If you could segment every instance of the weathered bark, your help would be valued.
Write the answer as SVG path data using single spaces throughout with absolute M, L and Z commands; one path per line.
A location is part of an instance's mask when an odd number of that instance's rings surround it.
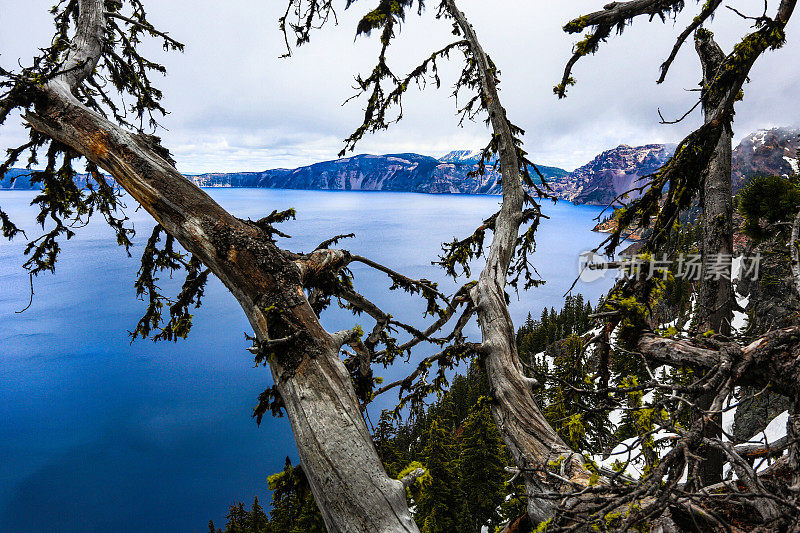
M 540 497 L 544 489 L 542 476 L 531 469 L 546 468 L 549 462 L 564 457 L 565 470 L 569 475 L 588 478 L 580 455 L 574 454 L 546 421 L 534 399 L 531 380 L 524 375 L 517 351 L 514 327 L 505 300 L 506 277 L 514 252 L 522 218 L 524 195 L 517 152 L 509 122 L 500 101 L 493 72 L 473 28 L 452 0 L 446 0 L 447 7 L 470 46 L 471 52 L 478 66 L 482 96 L 486 104 L 494 134 L 500 141 L 499 154 L 503 196 L 501 209 L 495 221 L 493 240 L 486 259 L 486 265 L 471 293 L 482 333 L 482 348 L 493 401 L 491 411 L 504 441 L 524 476 L 528 501 L 528 514 L 536 523 L 546 520 L 553 515 L 555 502 Z
M 270 361 L 272 375 L 287 411 L 304 469 L 329 532 L 417 532 L 417 528 L 410 515 L 402 483 L 387 477 L 363 419 L 348 372 L 338 356 L 343 336 L 330 334 L 323 329 L 303 293 L 303 273 L 316 270 L 312 264 L 302 270 L 295 262 L 296 257 L 279 249 L 262 230 L 229 214 L 203 191 L 181 175 L 148 136 L 132 134 L 82 105 L 71 92 L 96 65 L 103 46 L 103 0 L 80 0 L 80 23 L 67 64 L 78 66 L 45 85 L 35 109 L 25 117 L 34 129 L 68 146 L 105 170 L 190 252 L 200 258 L 236 297 L 261 343 L 280 338 L 291 338 Z M 326 260 L 325 253 L 305 261 Z
M 730 337 L 734 300 L 731 275 L 711 274 L 710 265 L 721 262 L 729 264 L 733 253 L 733 205 L 731 180 L 732 164 L 732 131 L 729 122 L 723 128 L 718 143 L 704 176 L 701 198 L 703 213 L 701 246 L 703 266 L 697 303 L 698 327 L 700 332 L 711 331 Z M 709 31 L 702 30 L 695 34 L 695 47 L 702 63 L 704 89 L 709 87 L 726 57 Z M 724 462 L 725 458 L 722 452 L 716 449 L 702 450 L 703 459 L 699 464 L 699 474 L 705 487 L 722 481 Z M 720 104 L 720 97 L 703 90 L 702 98 L 706 124 L 714 120 L 714 109 Z M 705 437 L 717 437 L 721 436 L 722 418 L 720 414 L 713 418 L 714 425 L 706 427 Z M 708 409 L 713 399 L 713 393 L 708 393 L 698 400 L 699 409 Z
M 710 276 L 709 266 L 717 258 L 731 259 L 733 252 L 733 205 L 731 180 L 732 164 L 732 132 L 730 124 L 726 124 L 704 177 L 701 199 L 703 212 L 702 240 L 703 272 L 706 274 L 700 285 L 697 310 L 700 332 L 711 330 L 726 336 L 731 335 L 731 323 L 734 298 L 730 276 Z M 703 67 L 703 86 L 710 85 L 720 66 L 725 61 L 725 55 L 714 40 L 710 32 L 704 31 L 696 34 L 696 48 Z M 706 122 L 711 122 L 718 101 L 704 99 L 703 104 Z

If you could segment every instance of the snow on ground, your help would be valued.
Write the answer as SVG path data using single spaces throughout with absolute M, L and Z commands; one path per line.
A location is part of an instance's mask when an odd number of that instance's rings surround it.
M 760 147 L 764 144 L 765 135 L 769 132 L 766 130 L 760 130 L 755 133 L 751 137 L 753 145 L 753 151 L 755 152 Z
M 603 455 L 596 455 L 591 457 L 593 461 L 602 467 L 614 470 L 614 464 L 618 462 L 622 464 L 628 463 L 624 471 L 625 474 L 635 479 L 641 478 L 642 470 L 645 464 L 644 460 L 641 456 L 641 449 L 638 445 L 638 437 L 633 437 L 618 444 L 607 456 Z M 661 458 L 668 453 L 672 447 L 668 442 L 677 435 L 663 430 L 658 430 L 653 437 L 656 444 L 666 444 L 658 449 L 657 452 Z M 637 446 L 632 449 L 631 446 Z
M 772 420 L 763 431 L 751 437 L 750 442 L 753 443 L 762 443 L 766 444 L 775 442 L 787 434 L 787 430 L 786 426 L 788 419 L 788 411 L 785 411 Z
M 749 302 L 749 296 L 741 296 L 736 290 L 736 286 L 738 283 L 743 261 L 743 256 L 733 258 L 732 264 L 731 276 L 734 286 L 734 295 L 740 308 L 745 309 Z M 734 332 L 739 332 L 743 331 L 747 324 L 748 317 L 747 313 L 738 310 L 734 310 L 731 325 Z
M 736 411 L 738 407 L 738 405 L 730 409 L 723 410 L 722 417 L 723 441 L 729 441 L 728 434 L 733 434 L 733 429 Z M 728 405 L 725 407 L 729 407 L 730 401 L 730 397 L 728 400 Z
M 732 329 L 736 332 L 741 332 L 745 329 L 747 325 L 748 317 L 747 313 L 742 311 L 734 310 L 732 319 L 731 324 Z M 746 308 L 748 302 L 748 298 L 741 298 L 741 299 L 737 297 L 737 300 L 742 307 L 742 308 Z
M 784 160 L 789 164 L 792 169 L 793 172 L 796 173 L 800 172 L 799 166 L 800 160 L 786 156 L 784 156 Z
M 743 258 L 742 256 L 732 258 L 731 278 L 734 283 L 738 281 L 742 266 Z
M 787 434 L 787 430 L 786 426 L 788 419 L 788 411 L 784 411 L 772 420 L 763 431 L 750 438 L 747 444 L 771 444 L 776 442 Z M 757 460 L 754 467 L 757 472 L 763 471 L 770 466 L 773 460 Z M 730 469 L 730 465 L 726 463 L 724 475 L 727 476 Z M 733 472 L 732 479 L 738 479 L 737 475 Z

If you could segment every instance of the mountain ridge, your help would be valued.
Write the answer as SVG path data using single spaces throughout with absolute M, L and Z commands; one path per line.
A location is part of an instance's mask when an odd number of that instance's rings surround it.
M 208 173 L 185 176 L 201 187 L 265 188 L 311 190 L 352 190 L 413 192 L 439 194 L 501 194 L 501 179 L 498 171 L 491 163 L 487 163 L 484 175 L 477 175 L 482 151 L 454 150 L 439 158 L 412 153 L 402 153 L 381 155 L 361 154 L 290 169 L 283 168 L 252 172 Z M 658 170 L 674 152 L 676 144 L 648 144 L 640 146 L 622 144 L 599 154 L 588 163 L 570 172 L 557 167 L 537 165 L 555 196 L 578 204 L 607 205 L 629 189 L 647 184 L 642 179 Z M 800 128 L 773 128 L 756 131 L 745 137 L 733 152 L 733 187 L 737 191 L 748 177 L 757 174 L 787 175 L 798 169 L 797 153 L 800 148 Z M 25 176 L 30 172 L 23 169 L 10 169 L 0 180 L 0 189 L 37 189 Z M 640 194 L 635 191 L 628 198 L 636 198 Z M 79 181 L 85 184 L 86 177 L 81 174 Z

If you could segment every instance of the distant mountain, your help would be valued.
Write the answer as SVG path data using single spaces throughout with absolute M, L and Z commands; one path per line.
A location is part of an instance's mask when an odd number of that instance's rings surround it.
M 360 155 L 293 169 L 279 169 L 253 173 L 214 174 L 204 174 L 188 177 L 202 187 L 247 187 L 320 190 L 374 190 L 437 193 L 500 194 L 500 174 L 488 164 L 484 176 L 471 176 L 478 168 L 480 152 L 454 151 L 439 159 L 411 153 L 383 155 Z M 568 174 L 565 170 L 555 167 L 539 166 L 540 170 L 546 179 L 560 179 Z
M 457 150 L 451 152 L 439 159 L 440 162 L 449 163 L 472 163 L 476 164 L 479 162 L 482 152 L 481 150 Z
M 607 205 L 618 195 L 646 183 L 638 178 L 652 174 L 660 168 L 674 152 L 676 146 L 671 144 L 652 144 L 635 147 L 625 145 L 603 152 L 589 163 L 575 170 L 551 185 L 559 197 L 581 204 Z M 745 137 L 733 151 L 732 184 L 735 193 L 749 177 L 755 175 L 788 175 L 798 170 L 798 150 L 800 146 L 800 128 L 774 128 L 767 130 L 759 130 Z M 638 197 L 639 193 L 635 192 L 630 195 L 630 199 Z
M 38 186 L 33 186 L 27 176 L 31 172 L 27 170 L 12 168 L 4 175 L 0 177 L 0 189 L 14 189 L 23 190 L 38 189 Z
M 31 175 L 33 171 L 25 169 L 12 168 L 4 175 L 0 177 L 0 190 L 37 190 L 41 189 L 41 183 L 31 183 Z M 86 186 L 88 174 L 77 174 L 75 178 L 75 183 L 82 188 Z M 110 176 L 106 176 L 108 183 L 113 185 L 114 181 Z
M 634 147 L 625 145 L 603 152 L 587 164 L 570 173 L 553 186 L 558 196 L 577 203 L 597 205 L 608 205 L 619 195 L 642 184 L 638 179 L 655 172 L 671 157 L 676 147 L 675 145 L 652 144 L 644 146 Z M 639 194 L 633 193 L 629 198 L 638 198 Z
M 433 193 L 500 194 L 500 173 L 487 163 L 485 175 L 476 176 L 481 151 L 456 150 L 438 159 L 418 154 L 359 155 L 292 169 L 277 169 L 260 172 L 214 173 L 186 176 L 200 187 L 272 188 L 314 190 L 359 190 Z M 675 144 L 650 144 L 636 147 L 622 145 L 600 154 L 587 164 L 571 172 L 555 167 L 537 165 L 557 197 L 582 204 L 607 205 L 618 195 L 644 183 L 638 179 L 656 172 L 674 152 Z M 797 169 L 797 152 L 800 147 L 800 130 L 787 128 L 757 131 L 745 138 L 733 152 L 733 184 L 736 191 L 749 176 L 757 174 L 788 174 Z M 24 176 L 28 171 L 13 168 L 0 181 L 0 189 L 35 189 Z M 84 181 L 86 176 L 79 176 L 79 180 Z

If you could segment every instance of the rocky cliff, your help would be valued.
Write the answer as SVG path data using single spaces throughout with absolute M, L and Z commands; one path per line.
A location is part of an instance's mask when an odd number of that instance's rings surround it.
M 732 178 L 734 191 L 738 190 L 749 177 L 756 175 L 780 175 L 785 176 L 798 171 L 798 151 L 800 147 L 800 129 L 794 128 L 775 128 L 766 130 L 759 130 L 745 137 L 733 152 L 733 174 Z
M 625 145 L 603 152 L 587 164 L 575 170 L 558 183 L 553 186 L 559 196 L 576 203 L 596 205 L 609 205 L 617 196 L 643 184 L 639 179 L 657 171 L 671 156 L 676 145 L 649 144 L 644 146 L 634 147 Z M 638 197 L 639 193 L 635 192 L 630 195 L 630 199 Z
M 554 187 L 560 197 L 583 204 L 608 205 L 616 196 L 644 183 L 638 179 L 653 173 L 674 153 L 675 145 L 654 144 L 636 147 L 622 145 L 599 155 L 589 163 L 577 169 L 561 180 Z M 754 132 L 743 139 L 733 152 L 732 182 L 735 193 L 749 177 L 756 175 L 788 175 L 798 170 L 798 150 L 800 146 L 800 128 L 775 128 Z M 638 191 L 630 195 L 631 199 L 639 196 Z

